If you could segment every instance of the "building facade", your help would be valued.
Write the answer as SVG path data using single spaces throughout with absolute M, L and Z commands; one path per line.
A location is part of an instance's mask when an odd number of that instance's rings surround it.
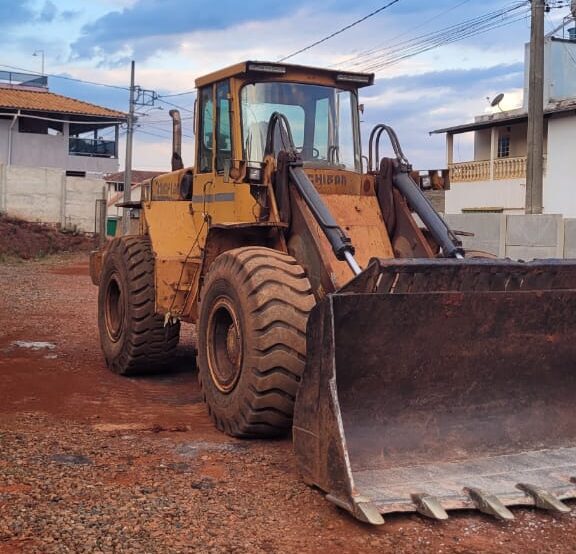
M 445 212 L 453 214 L 461 213 L 488 212 L 511 214 L 523 214 L 525 209 L 527 146 L 527 80 L 529 60 L 526 55 L 524 102 L 523 108 L 478 116 L 473 123 L 433 131 L 446 134 L 447 162 L 450 174 L 450 190 L 445 191 Z M 544 213 L 576 217 L 576 168 L 574 160 L 576 149 L 576 40 L 550 37 L 545 40 L 545 95 L 543 194 Z M 454 135 L 474 133 L 474 160 L 454 163 Z
M 126 115 L 121 112 L 52 93 L 48 89 L 46 77 L 0 71 L 0 211 L 23 219 L 61 225 L 89 232 L 95 230 L 94 213 L 96 200 L 106 198 L 104 175 L 118 170 L 118 144 L 119 126 L 126 121 Z
M 62 169 L 80 176 L 100 176 L 118 170 L 118 126 L 126 120 L 126 115 L 120 112 L 53 93 L 49 91 L 46 78 L 0 71 L 0 163 L 22 167 Z

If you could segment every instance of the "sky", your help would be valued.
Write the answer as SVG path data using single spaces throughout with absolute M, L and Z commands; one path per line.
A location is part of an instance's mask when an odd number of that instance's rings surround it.
M 193 164 L 193 129 L 194 81 L 199 76 L 246 59 L 276 61 L 336 31 L 390 3 L 379 0 L 294 0 L 288 1 L 242 0 L 0 0 L 0 18 L 3 28 L 0 70 L 15 69 L 40 73 L 42 52 L 51 91 L 127 112 L 130 59 L 136 61 L 136 83 L 143 88 L 155 91 L 162 97 L 152 106 L 140 108 L 134 144 L 134 169 L 169 170 L 171 125 L 168 110 L 176 105 L 180 108 L 184 127 L 183 162 Z M 501 107 L 509 109 L 522 105 L 524 44 L 529 40 L 528 2 L 508 0 L 398 0 L 385 9 L 331 39 L 289 59 L 289 63 L 360 70 L 376 69 L 376 85 L 361 91 L 363 137 L 378 123 L 388 123 L 396 129 L 408 157 L 419 170 L 445 167 L 445 136 L 428 134 L 431 130 L 473 121 L 474 116 L 491 110 L 488 100 L 502 92 L 506 93 Z M 514 22 L 475 36 L 471 36 L 385 66 L 381 61 L 405 55 L 412 39 L 439 31 L 442 38 L 458 36 L 446 28 L 503 8 L 517 6 Z M 471 159 L 472 134 L 465 134 L 455 141 L 456 160 Z M 549 30 L 570 10 L 555 9 L 546 17 Z M 113 85 L 97 86 L 61 77 Z

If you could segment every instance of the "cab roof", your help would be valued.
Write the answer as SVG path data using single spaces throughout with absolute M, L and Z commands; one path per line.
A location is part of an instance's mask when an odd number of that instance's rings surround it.
M 289 80 L 293 79 L 314 82 L 315 77 L 322 81 L 331 81 L 336 85 L 347 85 L 357 88 L 372 85 L 374 81 L 374 73 L 359 73 L 297 65 L 262 61 L 245 61 L 198 78 L 195 82 L 197 88 L 232 77 L 258 76 L 264 80 L 266 76 Z

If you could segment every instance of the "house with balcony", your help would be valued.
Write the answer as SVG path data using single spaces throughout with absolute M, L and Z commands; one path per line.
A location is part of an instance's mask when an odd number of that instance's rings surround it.
M 524 100 L 522 108 L 504 111 L 496 106 L 494 113 L 480 115 L 472 122 L 433 131 L 445 135 L 450 187 L 445 193 L 445 213 L 450 214 L 484 212 L 523 214 L 525 209 L 527 146 L 529 48 L 526 44 Z M 576 93 L 576 32 L 571 30 L 567 38 L 548 36 L 545 40 L 544 134 L 543 195 L 544 213 L 576 217 Z M 454 136 L 468 133 L 473 135 L 473 160 L 454 162 Z
M 14 72 L 0 71 L 0 212 L 30 220 L 77 228 L 86 231 L 94 230 L 94 204 L 97 199 L 106 198 L 104 175 L 118 170 L 118 145 L 119 127 L 128 117 L 122 112 L 50 92 L 47 77 Z
M 0 71 L 0 164 L 37 168 L 57 168 L 78 176 L 98 176 L 118 170 L 118 135 L 119 125 L 126 121 L 126 115 L 121 112 L 49 92 L 47 77 Z

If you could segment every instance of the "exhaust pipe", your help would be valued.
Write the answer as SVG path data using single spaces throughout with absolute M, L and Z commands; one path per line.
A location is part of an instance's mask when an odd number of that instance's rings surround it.
M 169 114 L 173 122 L 173 143 L 171 165 L 172 171 L 183 169 L 184 166 L 181 155 L 182 135 L 181 117 L 178 109 L 170 109 Z

